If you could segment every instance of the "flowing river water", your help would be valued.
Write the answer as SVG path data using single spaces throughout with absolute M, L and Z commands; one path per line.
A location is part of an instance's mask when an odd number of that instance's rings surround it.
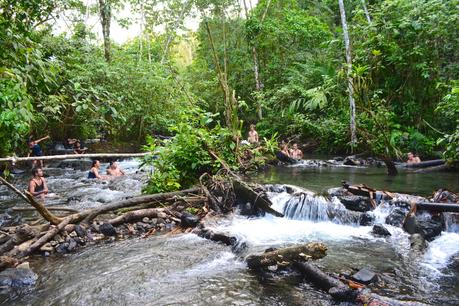
M 346 212 L 339 218 L 330 219 L 323 208 L 329 204 L 340 210 L 342 205 L 335 201 L 329 202 L 319 196 L 307 196 L 299 200 L 284 192 L 269 194 L 276 210 L 284 212 L 288 218 L 267 217 L 247 218 L 236 213 L 207 226 L 235 235 L 249 246 L 243 253 L 234 254 L 229 247 L 200 238 L 193 234 L 163 235 L 112 242 L 103 242 L 72 254 L 33 258 L 30 264 L 39 277 L 36 287 L 0 293 L 0 302 L 5 305 L 195 305 L 327 305 L 334 304 L 328 294 L 315 288 L 293 273 L 264 278 L 249 272 L 243 260 L 245 255 L 263 251 L 269 247 L 281 247 L 312 241 L 323 241 L 328 247 L 327 257 L 315 262 L 326 272 L 340 272 L 367 267 L 387 278 L 386 285 L 379 290 L 379 294 L 401 300 L 417 301 L 434 305 L 459 305 L 459 227 L 450 223 L 446 231 L 430 243 L 424 255 L 413 255 L 410 251 L 409 236 L 402 229 L 386 225 L 392 236 L 378 239 L 372 235 L 370 226 L 359 226 L 346 218 Z M 383 169 L 338 167 L 314 168 L 300 167 L 276 167 L 252 177 L 255 182 L 293 184 L 319 193 L 331 187 L 338 187 L 343 179 L 353 183 L 364 183 L 375 188 L 423 195 L 427 195 L 441 186 L 459 192 L 459 176 L 455 174 L 425 174 L 401 173 L 397 178 L 387 178 Z M 47 205 L 64 205 L 78 209 L 93 207 L 139 193 L 147 173 L 138 170 L 138 161 L 129 160 L 119 163 L 129 175 L 106 182 L 87 180 L 85 171 L 56 167 L 46 169 L 50 189 L 56 196 L 47 200 Z M 1 185 L 0 198 L 3 207 L 24 205 Z M 390 211 L 390 207 L 379 207 L 374 212 L 377 220 L 383 220 Z M 25 188 L 26 177 L 19 177 L 15 183 Z M 299 208 L 297 201 L 308 202 Z

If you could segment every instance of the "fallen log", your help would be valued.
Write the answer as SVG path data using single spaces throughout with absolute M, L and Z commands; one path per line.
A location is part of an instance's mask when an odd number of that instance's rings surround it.
M 445 161 L 441 159 L 435 159 L 437 160 L 432 160 L 424 161 L 417 163 L 401 163 L 396 166 L 402 167 L 409 168 L 424 168 L 441 165 L 445 163 Z
M 216 232 L 210 229 L 203 227 L 199 227 L 201 228 L 195 228 L 192 232 L 200 237 L 217 242 L 219 242 L 232 247 L 236 246 L 238 242 L 238 240 L 236 237 L 227 235 L 227 234 Z
M 233 187 L 237 197 L 242 200 L 251 203 L 260 209 L 265 212 L 273 215 L 277 217 L 284 217 L 283 214 L 271 208 L 272 203 L 264 194 L 258 193 L 251 188 L 248 184 L 238 179 L 233 179 Z
M 11 238 L 0 246 L 0 255 L 2 255 L 11 250 L 16 246 L 37 236 L 39 232 L 34 228 L 28 225 L 29 224 L 25 224 L 18 227 L 15 234 L 11 236 Z
M 167 218 L 167 214 L 164 211 L 164 209 L 152 208 L 148 209 L 144 209 L 133 211 L 131 211 L 119 216 L 108 221 L 107 222 L 114 226 L 116 226 L 122 223 L 126 223 L 140 220 L 146 217 L 151 218 Z
M 280 265 L 284 265 L 288 264 L 292 262 L 301 261 L 299 262 L 310 260 L 308 259 L 313 259 L 313 260 L 322 258 L 326 255 L 327 247 L 322 243 L 314 242 L 302 245 L 284 248 L 266 252 L 260 255 L 252 255 L 248 256 L 246 260 L 247 264 L 250 269 L 257 270 L 263 268 L 280 264 Z
M 416 209 L 419 210 L 425 210 L 435 212 L 454 212 L 459 213 L 459 204 L 451 203 L 437 203 L 423 202 L 419 202 L 421 203 L 416 203 Z
M 64 207 L 60 207 L 54 206 L 56 207 L 47 207 L 47 210 L 50 211 L 59 211 L 75 213 L 79 213 L 79 211 L 75 209 Z M 37 209 L 33 207 L 14 207 L 10 209 L 15 212 L 34 211 Z
M 200 188 L 192 188 L 190 189 L 182 190 L 173 192 L 161 193 L 130 198 L 125 200 L 98 208 L 85 211 L 79 214 L 84 223 L 89 223 L 97 216 L 104 213 L 126 207 L 135 206 L 137 205 L 155 201 L 163 201 L 168 200 L 175 197 L 180 197 L 184 196 L 188 194 L 198 193 Z
M 326 291 L 335 299 L 341 301 L 356 301 L 358 295 L 358 291 L 349 287 L 352 284 L 346 285 L 338 279 L 330 276 L 314 265 L 306 262 L 294 262 L 293 267 L 297 270 L 309 281 L 319 288 Z
M 90 154 L 78 154 L 56 155 L 46 156 L 24 157 L 18 157 L 14 156 L 12 157 L 0 158 L 0 162 L 10 162 L 14 163 L 22 161 L 46 160 L 61 160 L 70 159 L 93 158 L 109 158 L 132 157 L 142 157 L 153 154 L 151 153 L 94 153 Z
M 452 170 L 452 168 L 450 165 L 446 164 L 442 164 L 442 165 L 433 166 L 419 169 L 413 172 L 418 173 L 424 173 L 437 172 L 441 172 L 445 171 Z

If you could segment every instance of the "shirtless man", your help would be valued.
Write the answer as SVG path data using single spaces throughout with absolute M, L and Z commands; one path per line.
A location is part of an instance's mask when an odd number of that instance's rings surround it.
M 41 198 L 43 201 L 45 197 L 48 192 L 48 189 L 46 181 L 43 176 L 43 170 L 40 168 L 34 168 L 32 171 L 32 175 L 33 175 L 32 179 L 29 181 L 28 192 L 32 194 L 33 196 Z
M 110 162 L 110 164 L 107 170 L 107 174 L 111 176 L 116 176 L 114 177 L 120 176 L 124 176 L 125 174 L 122 170 L 117 164 L 116 162 Z
M 30 138 L 29 137 L 28 146 L 30 150 L 27 157 L 33 156 L 37 156 L 38 157 L 43 155 L 43 153 L 39 144 L 41 141 L 51 138 L 48 136 L 35 140 L 33 140 Z M 33 167 L 35 167 L 37 163 L 37 160 L 33 160 L 32 163 Z M 43 160 L 39 160 L 41 161 L 38 161 L 41 168 L 43 167 Z
M 298 145 L 295 143 L 294 143 L 291 150 L 290 151 L 290 157 L 294 159 L 299 160 L 303 158 L 303 153 L 299 148 L 298 150 Z
M 73 145 L 74 153 L 77 154 L 84 154 L 87 149 L 88 148 L 81 148 L 81 144 L 80 141 L 77 140 Z
M 251 123 L 250 128 L 248 135 L 248 139 L 249 143 L 254 144 L 258 143 L 259 141 L 259 137 L 257 131 L 255 129 L 255 125 Z
M 420 161 L 419 157 L 415 157 L 415 156 L 412 152 L 408 152 L 407 155 L 407 163 L 410 164 L 419 163 Z
M 288 144 L 285 143 L 281 145 L 281 153 L 288 157 L 290 157 L 290 153 L 288 148 Z

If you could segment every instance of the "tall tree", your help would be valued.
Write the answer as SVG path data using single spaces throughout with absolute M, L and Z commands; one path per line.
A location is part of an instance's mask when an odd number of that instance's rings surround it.
M 110 61 L 111 53 L 110 48 L 111 50 L 110 36 L 111 16 L 112 12 L 111 1 L 109 0 L 99 0 L 99 10 L 102 29 L 104 45 L 104 55 L 107 62 Z
M 354 95 L 354 90 L 352 74 L 352 61 L 350 41 L 349 36 L 345 10 L 344 4 L 344 0 L 338 0 L 343 31 L 346 53 L 347 73 L 348 89 L 350 108 L 350 119 L 351 141 L 351 146 L 354 147 L 357 143 L 356 131 L 355 116 L 355 103 L 353 95 Z

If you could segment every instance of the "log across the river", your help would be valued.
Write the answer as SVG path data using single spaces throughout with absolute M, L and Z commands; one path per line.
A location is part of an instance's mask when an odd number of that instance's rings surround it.
M 424 161 L 417 163 L 401 163 L 397 165 L 398 167 L 413 168 L 424 168 L 428 167 L 437 166 L 441 165 L 445 163 L 445 161 L 441 159 L 436 159 L 438 160 L 430 160 Z
M 45 156 L 23 157 L 8 157 L 0 158 L 0 162 L 18 162 L 23 161 L 44 160 L 63 160 L 68 159 L 91 158 L 109 158 L 142 157 L 153 154 L 151 153 L 93 153 L 91 154 L 75 154 L 57 155 Z
M 419 203 L 416 203 L 416 206 L 417 210 L 425 210 L 437 212 L 452 212 L 459 213 L 459 202 L 458 204 L 452 203 L 438 203 L 423 202 Z
M 237 197 L 242 200 L 253 203 L 256 206 L 265 212 L 269 213 L 277 217 L 284 217 L 283 214 L 271 208 L 272 203 L 270 201 L 265 195 L 258 193 L 251 188 L 248 184 L 239 179 L 233 179 L 233 185 L 234 191 Z

